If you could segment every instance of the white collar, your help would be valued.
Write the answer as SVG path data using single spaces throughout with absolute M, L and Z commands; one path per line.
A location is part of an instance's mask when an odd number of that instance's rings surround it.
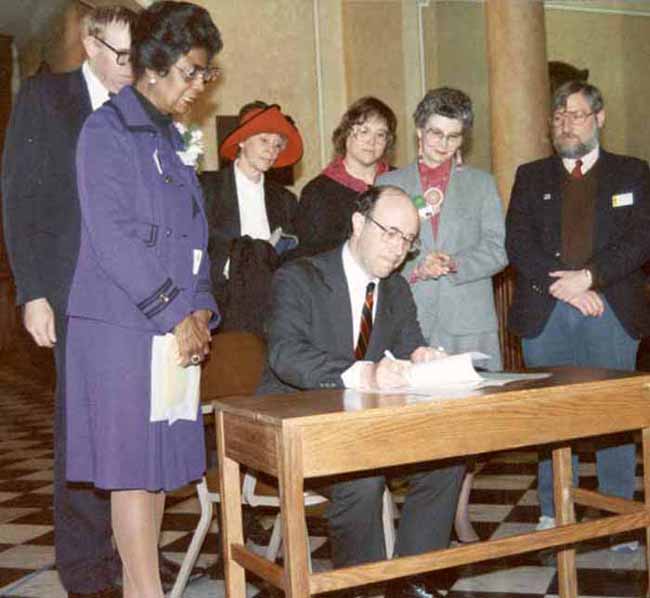
M 264 173 L 261 173 L 260 180 L 257 182 L 252 181 L 239 167 L 238 164 L 239 159 L 236 159 L 234 163 L 234 167 L 237 186 L 241 186 L 250 188 L 255 190 L 259 190 L 264 184 Z
M 103 85 L 99 79 L 93 72 L 89 65 L 87 59 L 82 66 L 82 71 L 88 90 L 93 111 L 97 109 L 105 103 L 109 98 L 109 90 Z
M 582 173 L 585 174 L 591 169 L 599 157 L 600 150 L 598 144 L 595 148 L 580 158 L 570 159 L 572 158 L 562 158 L 562 162 L 567 172 L 571 173 L 578 159 L 582 160 Z
M 360 286 L 366 287 L 368 283 L 372 282 L 379 283 L 379 278 L 370 276 L 358 261 L 351 251 L 349 245 L 349 241 L 346 241 L 342 250 L 342 258 L 344 271 L 349 285 Z

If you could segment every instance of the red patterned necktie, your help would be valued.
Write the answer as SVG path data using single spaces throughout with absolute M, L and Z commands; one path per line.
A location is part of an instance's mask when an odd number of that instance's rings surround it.
M 375 282 L 372 282 L 367 285 L 364 305 L 362 311 L 360 323 L 359 334 L 355 351 L 355 360 L 363 360 L 366 354 L 372 329 L 373 323 L 372 317 L 374 297 Z
M 578 179 L 582 178 L 583 176 L 582 168 L 583 162 L 581 159 L 577 159 L 575 163 L 573 170 L 571 172 L 571 177 Z

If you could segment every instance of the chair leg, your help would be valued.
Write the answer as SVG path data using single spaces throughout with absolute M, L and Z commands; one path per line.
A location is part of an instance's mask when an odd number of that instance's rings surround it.
M 208 492 L 206 479 L 204 476 L 201 481 L 197 484 L 197 493 L 201 508 L 201 515 L 187 552 L 181 566 L 178 576 L 170 593 L 168 598 L 181 598 L 184 591 L 191 572 L 199 556 L 201 548 L 206 536 L 212 520 L 213 510 L 213 505 L 208 496 Z
M 281 520 L 280 514 L 277 514 L 270 541 L 266 551 L 266 558 L 274 562 L 277 558 L 281 550 L 282 539 Z M 305 524 L 305 531 L 308 548 L 308 562 L 309 572 L 313 573 L 311 553 L 319 548 L 327 542 L 327 537 L 310 538 L 307 526 Z
M 265 557 L 272 562 L 275 562 L 278 556 L 282 538 L 282 531 L 281 516 L 279 511 L 274 521 L 271 537 L 265 553 Z
M 386 487 L 383 496 L 382 520 L 383 522 L 386 555 L 389 560 L 394 555 L 395 540 L 395 533 L 394 518 L 396 509 L 391 492 L 388 487 Z

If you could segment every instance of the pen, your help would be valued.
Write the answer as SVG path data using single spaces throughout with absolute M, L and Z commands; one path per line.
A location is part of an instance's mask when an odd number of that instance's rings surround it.
M 395 361 L 396 361 L 396 358 L 389 349 L 384 351 L 384 356 L 389 359 Z

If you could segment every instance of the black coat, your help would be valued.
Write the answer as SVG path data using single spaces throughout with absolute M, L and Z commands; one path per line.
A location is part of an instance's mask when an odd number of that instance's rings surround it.
M 63 314 L 78 255 L 80 234 L 80 213 L 76 179 L 75 159 L 77 140 L 83 123 L 92 110 L 89 95 L 80 69 L 71 73 L 38 75 L 23 82 L 11 118 L 5 141 L 2 174 L 3 217 L 6 245 L 17 288 L 17 303 L 21 304 L 37 298 L 47 298 L 59 316 Z
M 322 252 L 331 250 L 340 245 L 348 238 L 351 228 L 351 217 L 355 208 L 355 200 L 360 193 L 322 174 L 309 181 L 302 191 L 295 222 L 296 232 L 300 240 L 300 245 L 291 253 L 290 257 L 311 256 Z
M 609 153 L 601 149 L 598 165 L 598 190 L 595 211 L 594 253 L 586 266 L 592 270 L 595 290 L 602 293 L 625 329 L 635 339 L 650 333 L 650 313 L 644 295 L 645 276 L 641 268 L 650 255 L 650 171 L 646 162 L 638 159 Z M 553 270 L 573 269 L 563 263 L 561 253 L 561 182 L 565 172 L 561 159 L 556 156 L 521 165 L 517 172 L 506 221 L 506 247 L 509 259 L 517 274 L 514 298 L 509 314 L 509 326 L 513 333 L 525 337 L 536 337 L 542 330 L 556 302 L 548 290 L 554 279 L 547 275 Z M 633 201 L 628 205 L 614 207 L 612 197 L 623 194 L 632 194 Z
M 265 241 L 256 241 L 242 245 L 238 240 L 241 236 L 241 226 L 234 168 L 232 164 L 218 172 L 205 172 L 200 177 L 205 199 L 209 230 L 209 243 L 208 250 L 212 265 L 211 275 L 214 293 L 222 315 L 224 328 L 239 329 L 236 323 L 244 320 L 232 312 L 232 305 L 241 305 L 242 289 L 251 288 L 250 284 L 242 286 L 241 282 L 248 277 L 254 277 L 254 271 L 257 266 L 261 267 L 260 277 L 267 281 L 266 288 L 256 287 L 260 294 L 260 298 L 268 296 L 270 281 L 270 272 L 278 265 L 269 253 L 274 251 Z M 295 234 L 293 222 L 297 208 L 296 197 L 289 190 L 265 177 L 264 188 L 266 210 L 271 232 L 280 226 L 285 233 Z M 223 276 L 224 265 L 231 258 L 229 269 L 230 281 Z M 247 265 L 248 272 L 238 272 L 242 265 Z M 268 245 L 268 251 L 264 251 L 262 244 Z M 247 298 L 247 306 L 253 298 Z

